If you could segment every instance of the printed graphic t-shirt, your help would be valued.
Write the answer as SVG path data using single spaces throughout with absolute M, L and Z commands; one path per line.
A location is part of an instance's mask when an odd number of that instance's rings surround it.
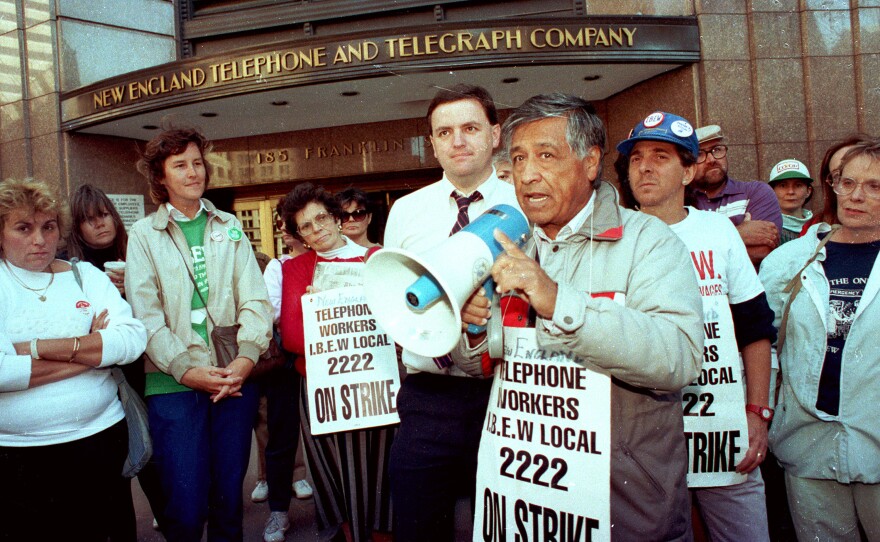
M 832 415 L 837 415 L 839 411 L 842 354 L 846 340 L 866 284 L 880 249 L 880 242 L 853 244 L 829 241 L 826 246 L 826 258 L 823 264 L 824 270 L 830 286 L 829 315 L 832 321 L 827 337 L 826 353 L 820 378 L 816 408 Z

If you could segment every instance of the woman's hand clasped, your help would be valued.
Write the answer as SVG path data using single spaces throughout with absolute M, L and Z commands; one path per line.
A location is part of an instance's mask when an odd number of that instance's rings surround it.
M 212 367 L 195 367 L 187 371 L 183 376 L 181 383 L 190 388 L 211 394 L 212 401 L 216 403 L 225 398 L 241 396 L 240 390 L 243 384 L 253 369 L 254 363 L 247 358 L 239 357 L 232 361 L 226 368 Z

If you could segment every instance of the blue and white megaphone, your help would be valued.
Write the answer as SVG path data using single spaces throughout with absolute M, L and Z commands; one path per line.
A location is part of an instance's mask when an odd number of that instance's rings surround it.
M 528 222 L 519 210 L 509 205 L 498 205 L 489 209 L 474 221 L 433 249 L 422 254 L 414 254 L 401 249 L 383 248 L 372 255 L 365 265 L 363 277 L 368 306 L 380 325 L 396 343 L 417 354 L 428 357 L 438 357 L 449 353 L 461 339 L 462 325 L 460 313 L 464 303 L 483 283 L 489 297 L 495 292 L 489 273 L 493 263 L 503 249 L 494 238 L 494 230 L 499 229 L 515 242 L 522 244 L 529 232 Z M 467 331 L 477 334 L 481 329 L 471 325 Z

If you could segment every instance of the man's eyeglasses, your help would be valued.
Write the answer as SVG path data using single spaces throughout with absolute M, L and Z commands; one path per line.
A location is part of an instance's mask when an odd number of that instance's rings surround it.
M 708 150 L 700 150 L 697 156 L 696 163 L 700 163 L 705 162 L 710 152 L 717 161 L 725 157 L 729 148 L 725 145 L 717 145 L 712 148 Z
M 340 215 L 342 222 L 347 222 L 352 219 L 357 222 L 365 221 L 368 213 L 366 209 L 357 209 L 351 212 L 342 212 Z
M 298 225 L 297 232 L 302 236 L 306 236 L 310 235 L 319 229 L 325 229 L 334 222 L 334 217 L 327 213 L 320 213 L 315 216 L 313 220 Z
M 855 191 L 856 187 L 860 186 L 865 195 L 873 199 L 880 199 L 880 180 L 875 179 L 871 179 L 864 181 L 860 181 L 847 177 L 843 177 L 838 171 L 832 175 L 830 183 L 834 192 L 838 195 L 843 196 L 849 195 Z

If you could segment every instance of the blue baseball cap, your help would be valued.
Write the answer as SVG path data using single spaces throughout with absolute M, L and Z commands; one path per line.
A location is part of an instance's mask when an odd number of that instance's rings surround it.
M 616 148 L 622 155 L 629 155 L 637 142 L 647 140 L 668 142 L 679 146 L 692 153 L 695 159 L 699 152 L 699 143 L 693 127 L 688 121 L 677 115 L 659 111 L 651 114 L 633 128 L 627 139 L 619 143 Z

